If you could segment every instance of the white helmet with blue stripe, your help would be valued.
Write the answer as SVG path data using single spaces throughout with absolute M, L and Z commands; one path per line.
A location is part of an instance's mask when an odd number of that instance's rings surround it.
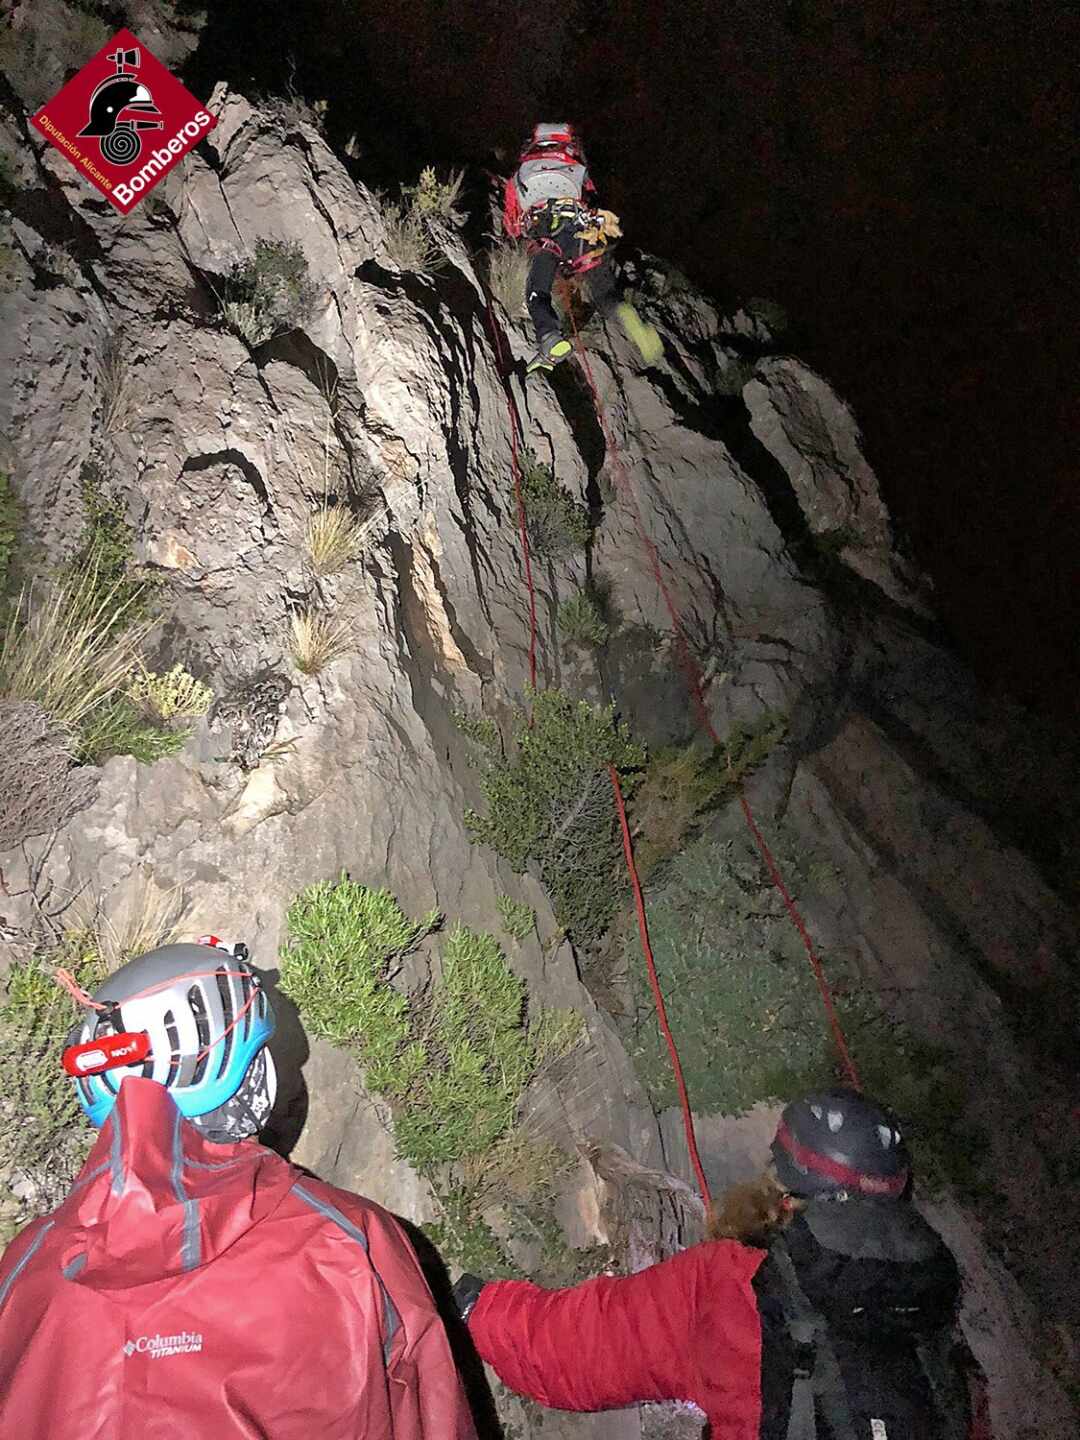
M 112 1065 L 84 1075 L 76 1070 L 75 1088 L 81 1107 L 95 1126 L 103 1125 L 115 1103 L 122 1082 L 128 1075 L 152 1079 L 165 1086 L 182 1114 L 211 1138 L 232 1139 L 255 1132 L 269 1115 L 277 1085 L 273 1061 L 265 1048 L 275 1029 L 274 1016 L 258 976 L 246 961 L 246 947 L 212 943 L 165 945 L 125 964 L 94 992 L 85 1020 L 69 1037 L 69 1044 L 82 1047 L 115 1035 L 147 1036 L 150 1049 L 137 1063 Z

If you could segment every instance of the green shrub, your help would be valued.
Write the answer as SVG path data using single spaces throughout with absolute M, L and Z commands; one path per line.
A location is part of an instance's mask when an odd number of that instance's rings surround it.
M 277 336 L 302 327 L 310 317 L 317 297 L 316 288 L 309 275 L 307 259 L 299 242 L 260 239 L 255 242 L 254 253 L 233 265 L 219 298 L 222 314 L 230 328 L 253 349 Z
M 156 723 L 148 718 L 143 708 L 126 693 L 119 693 L 94 711 L 80 727 L 77 756 L 84 763 L 100 765 L 114 756 L 128 754 L 141 763 L 150 764 L 181 751 L 191 734 L 190 728 L 173 729 L 166 723 Z
M 51 978 L 58 963 L 71 971 L 82 986 L 92 988 L 104 978 L 105 968 L 95 947 L 86 937 L 71 937 L 57 953 L 14 962 L 5 978 L 6 1000 L 0 1011 L 0 1197 L 0 1243 L 23 1224 L 59 1203 L 85 1159 L 95 1132 L 82 1120 L 72 1083 L 61 1068 L 60 1058 L 66 1037 L 78 1014 L 72 1000 Z
M 586 587 L 579 590 L 575 595 L 559 604 L 556 617 L 558 629 L 569 642 L 584 647 L 598 648 L 606 644 L 610 633 L 610 628 L 602 600 L 592 588 Z
M 519 902 L 506 895 L 499 895 L 496 900 L 496 906 L 506 932 L 516 940 L 521 941 L 531 934 L 535 926 L 535 911 L 523 902 Z
M 433 166 L 427 166 L 422 170 L 416 185 L 404 187 L 402 192 L 412 212 L 418 215 L 460 224 L 463 217 L 457 208 L 461 193 L 464 177 L 464 170 L 453 171 L 445 181 L 439 179 Z
M 436 911 L 417 924 L 408 921 L 390 892 L 358 885 L 344 876 L 336 883 L 322 882 L 306 889 L 287 910 L 289 943 L 282 956 L 281 986 L 297 1003 L 312 1034 L 338 1045 L 354 1047 L 368 1071 L 369 1087 L 382 1093 L 398 1091 L 399 1057 L 408 1039 L 408 1000 L 389 984 L 388 976 L 397 964 L 439 921 Z
M 842 1079 L 821 998 L 804 946 L 740 816 L 733 809 L 721 821 L 721 836 L 699 838 L 669 865 L 661 883 L 647 892 L 650 936 L 668 1015 L 695 1109 L 735 1115 L 761 1100 L 784 1101 L 805 1090 Z M 899 1111 L 919 1148 L 920 1173 L 932 1183 L 945 1178 L 971 1185 L 980 1144 L 962 1116 L 963 1095 L 944 1052 L 916 1038 L 907 1026 L 888 1016 L 850 962 L 840 954 L 821 955 L 843 1028 L 866 1089 Z M 637 935 L 625 942 L 634 998 L 633 1016 L 620 1022 L 634 1062 L 657 1109 L 679 1103 L 666 1046 L 660 1034 Z M 824 880 L 823 867 L 799 852 L 782 833 L 770 836 L 770 845 L 793 896 L 803 902 Z
M 488 1274 L 517 1273 L 483 1213 L 493 1206 L 541 1202 L 568 1159 L 559 1151 L 526 1135 L 516 1120 L 526 1085 L 544 1066 L 566 1053 L 583 1032 L 581 1016 L 566 1012 L 527 1013 L 525 984 L 512 974 L 494 938 L 455 925 L 443 944 L 441 973 L 426 987 L 404 995 L 390 983 L 402 959 L 440 920 L 435 911 L 416 924 L 408 920 L 389 892 L 361 886 L 343 876 L 336 884 L 318 884 L 302 892 L 288 911 L 288 939 L 281 953 L 281 989 L 295 1000 L 309 1032 L 352 1050 L 363 1067 L 366 1087 L 390 1101 L 397 1152 L 429 1180 L 444 1214 L 432 1231 L 433 1238 L 458 1258 Z
M 636 857 L 640 878 L 645 879 L 663 862 L 676 853 L 705 817 L 727 801 L 740 781 L 762 763 L 787 733 L 787 719 L 780 712 L 765 711 L 753 724 L 735 724 L 722 745 L 712 745 L 699 736 L 682 747 L 660 747 L 652 753 L 633 806 L 635 827 L 640 836 L 636 846 Z
M 613 706 L 603 709 L 572 700 L 557 689 L 534 693 L 531 717 L 517 713 L 509 759 L 490 730 L 482 724 L 471 728 L 471 737 L 477 745 L 487 815 L 467 811 L 466 824 L 475 842 L 490 845 L 520 873 L 531 859 L 537 864 L 557 917 L 577 945 L 598 942 L 613 915 L 621 889 L 615 882 L 621 851 L 608 765 L 615 765 L 625 794 L 632 794 L 646 755 L 615 718 Z
M 15 551 L 20 518 L 20 507 L 11 484 L 10 476 L 0 471 L 0 597 L 8 592 L 10 567 L 12 556 Z
M 591 529 L 588 513 L 555 478 L 553 468 L 538 461 L 533 452 L 526 450 L 521 457 L 521 487 L 529 542 L 536 554 L 550 558 L 557 558 L 584 548 L 590 539 Z
M 154 586 L 135 568 L 133 554 L 133 533 L 122 501 L 108 493 L 106 478 L 95 461 L 86 461 L 81 469 L 80 484 L 85 520 L 76 552 L 65 568 L 65 575 L 74 582 L 92 610 L 100 612 L 102 599 L 108 595 L 112 616 L 109 629 L 114 633 L 127 628 L 148 614 Z M 93 585 L 87 588 L 87 577 L 93 577 Z

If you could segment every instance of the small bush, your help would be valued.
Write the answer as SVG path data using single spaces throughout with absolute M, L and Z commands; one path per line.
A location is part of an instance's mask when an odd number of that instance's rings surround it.
M 519 902 L 506 895 L 500 894 L 496 900 L 496 906 L 504 928 L 515 940 L 521 941 L 531 934 L 535 926 L 535 911 L 523 902 Z
M 213 700 L 213 691 L 178 664 L 165 673 L 151 672 L 141 663 L 127 694 L 136 704 L 145 708 L 153 718 L 164 724 L 176 720 L 194 720 L 206 714 Z
M 404 995 L 391 984 L 404 956 L 439 922 L 437 911 L 413 924 L 386 890 L 372 890 L 342 877 L 338 883 L 314 885 L 297 897 L 287 915 L 289 937 L 280 957 L 281 988 L 296 1002 L 311 1033 L 353 1050 L 364 1069 L 366 1086 L 390 1101 L 397 1151 L 429 1181 L 443 1211 L 443 1220 L 430 1228 L 433 1239 L 464 1263 L 478 1262 L 486 1275 L 516 1273 L 483 1213 L 490 1207 L 542 1201 L 569 1159 L 541 1138 L 526 1134 L 516 1118 L 528 1081 L 577 1043 L 583 1031 L 581 1016 L 568 1012 L 527 1013 L 524 984 L 513 975 L 493 937 L 455 926 L 444 943 L 441 974 L 424 988 Z
M 579 946 L 596 942 L 607 927 L 621 891 L 614 882 L 621 852 L 608 765 L 614 764 L 626 795 L 631 794 L 646 756 L 615 719 L 613 706 L 603 710 L 571 699 L 555 689 L 535 693 L 531 717 L 518 712 L 508 759 L 491 729 L 482 723 L 463 726 L 478 747 L 487 816 L 468 811 L 465 820 L 474 842 L 492 845 L 520 873 L 531 859 L 538 867 L 558 920 Z
M 560 603 L 557 610 L 556 621 L 560 633 L 572 644 L 586 648 L 599 648 L 606 644 L 610 634 L 610 628 L 601 598 L 590 588 L 586 587 L 567 600 Z
M 591 531 L 588 513 L 555 478 L 552 466 L 540 463 L 531 451 L 524 451 L 521 463 L 521 487 L 526 516 L 526 524 L 531 547 L 539 555 L 554 558 L 585 548 L 589 540 Z
M 288 642 L 289 651 L 296 666 L 302 673 L 312 675 L 320 673 L 326 666 L 350 651 L 353 646 L 352 628 L 344 617 L 309 607 L 295 612 L 290 616 Z
M 308 519 L 305 535 L 305 546 L 312 571 L 321 577 L 338 573 L 361 554 L 371 526 L 360 521 L 345 504 L 323 503 Z
M 0 1009 L 0 1196 L 0 1241 L 6 1240 L 23 1224 L 60 1203 L 89 1152 L 95 1133 L 82 1119 L 71 1082 L 61 1068 L 60 1058 L 67 1034 L 79 1015 L 74 1003 L 52 978 L 57 964 L 69 969 L 80 984 L 91 990 L 105 978 L 105 966 L 88 936 L 70 937 L 58 952 L 13 963 L 5 978 L 6 1001 Z
M 416 185 L 404 187 L 403 194 L 412 212 L 420 216 L 459 224 L 464 218 L 457 208 L 464 180 L 464 170 L 453 171 L 445 181 L 440 181 L 433 166 L 428 166 L 422 170 Z
M 300 243 L 261 239 L 255 241 L 254 254 L 234 263 L 219 299 L 222 314 L 230 328 L 253 349 L 277 336 L 302 327 L 311 316 L 317 296 L 316 288 L 309 275 L 307 261 Z
M 71 733 L 55 724 L 38 705 L 28 702 L 0 701 L 0 852 L 10 849 L 27 839 L 57 830 L 94 798 L 94 778 L 88 773 L 72 769 L 77 745 Z
M 15 551 L 20 521 L 20 510 L 19 503 L 14 493 L 9 475 L 0 471 L 0 597 L 7 592 L 9 581 L 9 572 L 12 556 Z
M 488 287 L 491 293 L 500 303 L 511 321 L 527 315 L 526 288 L 530 259 L 523 245 L 512 242 L 497 242 L 486 252 L 485 269 Z
M 724 819 L 720 836 L 699 838 L 671 863 L 661 883 L 647 892 L 650 935 L 665 1004 L 695 1108 L 735 1116 L 761 1100 L 781 1101 L 842 1078 L 822 1002 L 806 951 L 754 842 L 733 809 Z M 867 1090 L 896 1107 L 920 1145 L 920 1173 L 934 1185 L 946 1177 L 963 1184 L 970 1183 L 979 1138 L 970 1136 L 956 1077 L 949 1072 L 947 1055 L 915 1037 L 906 1025 L 887 1015 L 850 960 L 838 953 L 822 956 L 841 1022 Z M 679 1103 L 666 1046 L 661 1037 L 637 936 L 625 943 L 635 997 L 633 1018 L 620 1022 L 634 1063 L 657 1109 Z M 792 894 L 801 902 L 834 877 L 786 838 L 782 829 L 769 843 Z
M 722 745 L 712 746 L 697 737 L 684 747 L 662 747 L 653 752 L 633 805 L 634 830 L 639 836 L 636 846 L 637 865 L 642 880 L 652 874 L 658 865 L 675 854 L 707 815 L 715 811 L 731 797 L 740 781 L 762 763 L 787 733 L 787 718 L 777 712 L 766 711 L 751 725 L 734 725 Z
M 75 591 L 85 599 L 86 607 L 108 621 L 109 633 L 130 627 L 148 613 L 154 585 L 135 567 L 133 559 L 133 535 L 123 502 L 108 493 L 104 475 L 97 462 L 89 461 L 82 466 L 80 485 L 85 521 L 77 550 L 64 572 Z M 111 616 L 106 616 L 105 609 L 111 610 Z M 101 603 L 108 597 L 107 607 Z
M 117 694 L 96 710 L 80 727 L 78 758 L 88 764 L 101 765 L 116 755 L 131 755 L 142 764 L 151 764 L 181 751 L 190 735 L 188 728 L 178 730 L 160 726 L 147 718 L 145 711 L 125 694 Z

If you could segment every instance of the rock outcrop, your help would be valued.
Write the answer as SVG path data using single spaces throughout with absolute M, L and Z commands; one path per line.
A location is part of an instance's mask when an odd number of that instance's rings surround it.
M 529 623 L 510 478 L 510 422 L 481 281 L 458 233 L 440 229 L 448 265 L 432 277 L 396 265 L 379 205 L 307 123 L 279 123 L 220 87 L 209 100 L 219 126 L 124 222 L 50 150 L 33 147 L 8 116 L 2 143 L 38 204 L 13 207 L 13 288 L 0 298 L 0 417 L 28 530 L 50 563 L 66 556 L 81 522 L 78 475 L 86 459 L 103 456 L 138 538 L 137 558 L 162 580 L 158 651 L 211 683 L 219 702 L 181 754 L 148 767 L 123 756 L 104 765 L 92 804 L 55 834 L 0 857 L 9 933 L 31 932 L 37 904 L 56 914 L 80 894 L 115 908 L 144 880 L 183 893 L 183 930 L 243 934 L 261 964 L 274 966 L 287 905 L 304 885 L 339 874 L 390 887 L 410 915 L 433 907 L 491 929 L 500 892 L 528 901 L 550 939 L 557 927 L 539 885 L 470 843 L 462 817 L 479 792 L 451 712 L 464 707 L 504 721 L 528 682 Z M 993 1320 L 972 1335 L 998 1386 L 999 1438 L 1069 1433 L 1067 1402 L 1039 1352 L 1040 1335 L 1076 1333 L 1077 1193 L 1062 1193 L 1071 1110 L 1066 1010 L 1075 1022 L 1069 913 L 1029 858 L 1002 840 L 957 749 L 951 696 L 973 692 L 934 632 L 926 588 L 899 549 L 849 411 L 821 378 L 690 291 L 650 291 L 649 263 L 639 259 L 641 303 L 664 336 L 666 359 L 647 370 L 621 334 L 586 332 L 591 369 L 626 473 L 619 477 L 580 372 L 568 364 L 548 383 L 508 382 L 528 443 L 597 520 L 588 568 L 606 578 L 622 627 L 598 666 L 565 655 L 554 625 L 557 602 L 586 580 L 585 557 L 536 563 L 540 682 L 617 704 L 631 728 L 652 744 L 687 738 L 694 721 L 665 606 L 637 530 L 648 534 L 704 675 L 710 720 L 720 734 L 771 709 L 790 716 L 789 736 L 748 786 L 764 829 L 780 817 L 827 854 L 843 883 L 810 913 L 823 952 L 843 947 L 897 1015 L 953 1050 L 999 1181 L 993 1209 L 948 1212 Z M 577 1241 L 603 1238 L 603 1153 L 689 1178 L 676 1127 L 656 1120 L 612 1022 L 581 982 L 571 948 L 529 939 L 510 957 L 540 1001 L 574 1006 L 586 1015 L 590 1045 L 553 1100 L 566 1144 L 591 1147 L 566 1224 Z M 306 1064 L 307 1122 L 295 1158 L 421 1223 L 434 1215 L 425 1185 L 399 1160 L 349 1058 L 313 1042 Z M 299 243 L 319 295 L 305 326 L 252 350 L 221 324 L 214 291 L 259 238 Z M 305 562 L 304 526 L 327 489 L 371 521 L 364 556 L 340 575 L 319 579 Z M 310 605 L 348 617 L 349 651 L 316 676 L 298 674 L 287 655 L 289 613 Z M 597 1422 L 548 1417 L 543 1433 L 635 1436 L 637 1414 Z M 705 1122 L 709 1167 L 725 1179 L 736 1129 L 719 1117 Z M 1024 1326 L 993 1286 L 1002 1259 L 1026 1297 Z M 1003 1355 L 1022 1349 L 1031 1409 L 1022 1415 Z M 763 1161 L 767 1124 L 737 1129 L 747 1170 Z M 495 307 L 516 363 L 528 352 L 528 334 Z M 71 236 L 59 273 L 50 235 Z M 925 676 L 946 677 L 929 705 Z

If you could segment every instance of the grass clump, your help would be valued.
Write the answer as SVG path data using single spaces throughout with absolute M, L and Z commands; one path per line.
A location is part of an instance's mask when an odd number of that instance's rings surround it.
M 515 901 L 509 895 L 500 894 L 496 900 L 496 906 L 505 931 L 517 941 L 523 941 L 535 928 L 535 911 L 523 902 Z
M 56 952 L 13 963 L 5 977 L 6 998 L 0 1011 L 0 1197 L 0 1242 L 6 1242 L 19 1227 L 59 1204 L 85 1159 L 95 1134 L 82 1120 L 72 1084 L 61 1068 L 60 1057 L 67 1035 L 78 1015 L 71 999 L 52 978 L 58 964 L 70 970 L 81 985 L 91 990 L 105 978 L 106 968 L 89 935 L 70 936 Z
M 350 651 L 353 641 L 351 626 L 343 616 L 309 607 L 294 612 L 289 620 L 288 649 L 295 665 L 303 674 L 317 675 L 328 665 Z
M 318 293 L 309 275 L 307 259 L 299 242 L 260 239 L 255 242 L 253 254 L 234 263 L 219 297 L 221 312 L 228 326 L 253 349 L 277 336 L 302 327 L 310 317 Z
M 434 274 L 446 267 L 448 260 L 432 227 L 439 222 L 457 224 L 464 218 L 456 208 L 463 182 L 463 172 L 453 172 L 446 181 L 440 180 L 432 166 L 424 169 L 415 185 L 403 187 L 400 198 L 394 201 L 384 194 L 377 195 L 383 221 L 387 248 L 393 261 L 400 269 L 421 274 Z
M 537 554 L 550 558 L 557 558 L 584 548 L 591 537 L 591 527 L 587 510 L 556 480 L 552 466 L 540 463 L 533 452 L 526 450 L 521 459 L 521 488 L 530 545 Z
M 444 1213 L 432 1235 L 455 1256 L 489 1274 L 512 1273 L 511 1265 L 485 1214 L 491 1206 L 511 1202 L 524 1186 L 534 1201 L 568 1162 L 560 1152 L 525 1133 L 516 1121 L 524 1090 L 541 1068 L 567 1051 L 583 1033 L 582 1017 L 558 1012 L 528 1013 L 525 986 L 512 972 L 493 937 L 456 925 L 445 938 L 440 974 L 424 987 L 405 995 L 392 984 L 405 956 L 440 923 L 437 911 L 411 922 L 389 892 L 359 885 L 343 875 L 339 881 L 308 887 L 287 912 L 288 940 L 281 954 L 281 988 L 293 998 L 310 1033 L 352 1050 L 363 1068 L 366 1087 L 389 1101 L 397 1151 L 429 1181 Z
M 569 643 L 585 648 L 600 648 L 606 644 L 611 632 L 602 597 L 591 587 L 582 587 L 571 597 L 558 605 L 556 616 L 556 621 L 559 631 Z
M 360 555 L 371 526 L 361 521 L 345 504 L 324 502 L 309 517 L 305 532 L 305 548 L 312 571 L 318 576 L 328 576 L 340 572 Z
M 503 307 L 508 317 L 513 320 L 523 317 L 527 312 L 525 300 L 527 279 L 530 259 L 523 245 L 510 242 L 495 242 L 487 252 L 485 260 L 485 272 L 489 291 Z
M 608 926 L 620 892 L 614 881 L 621 852 L 608 765 L 614 765 L 626 796 L 636 787 L 646 755 L 614 717 L 614 707 L 597 708 L 553 689 L 534 693 L 531 717 L 517 713 L 509 757 L 505 753 L 491 724 L 459 722 L 477 746 L 487 815 L 467 811 L 466 824 L 474 841 L 490 845 L 520 873 L 530 861 L 536 864 L 559 921 L 577 945 L 595 944 Z

